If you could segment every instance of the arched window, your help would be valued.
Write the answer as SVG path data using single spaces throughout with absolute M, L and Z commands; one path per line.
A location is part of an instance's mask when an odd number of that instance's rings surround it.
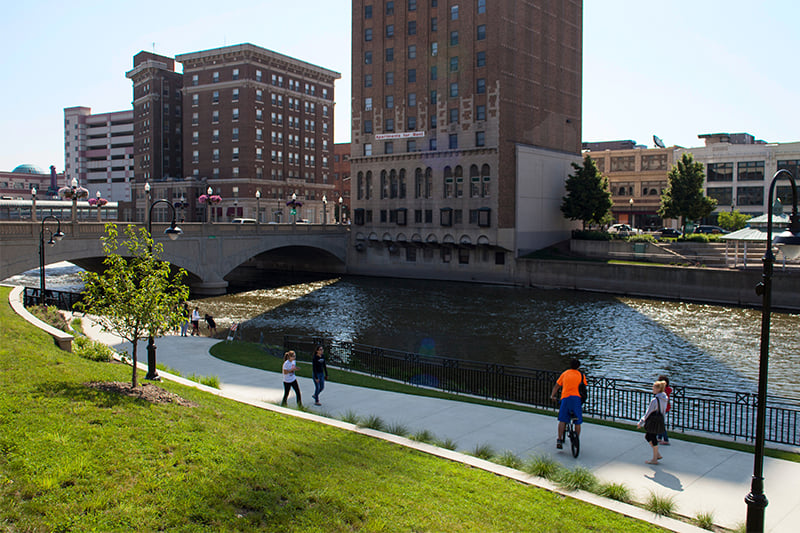
M 425 171 L 425 175 L 424 196 L 426 198 L 432 198 L 433 183 L 432 174 L 432 169 L 428 166 Z
M 389 174 L 390 178 L 390 193 L 389 198 L 398 198 L 398 184 L 397 173 L 395 169 L 392 169 Z
M 387 174 L 386 170 L 382 170 L 380 176 L 380 199 L 388 198 L 388 183 Z
M 474 164 L 470 166 L 469 178 L 470 176 L 470 197 L 473 198 L 480 197 L 480 178 L 478 166 Z
M 454 186 L 453 173 L 451 167 L 448 166 L 444 168 L 443 179 L 443 198 L 452 198 L 454 194 Z
M 363 199 L 364 191 L 364 177 L 363 172 L 358 172 L 357 177 L 357 199 L 359 200 Z
M 459 165 L 455 167 L 455 198 L 463 198 L 464 181 L 463 172 L 463 168 Z
M 415 168 L 414 187 L 414 197 L 418 199 L 419 198 L 423 197 L 423 177 L 421 168 Z
M 399 198 L 403 199 L 406 198 L 406 170 L 402 168 L 399 172 Z
M 484 164 L 481 169 L 481 176 L 482 186 L 481 195 L 484 197 L 490 197 L 491 186 L 490 167 L 488 164 Z
M 366 176 L 366 184 L 365 199 L 369 200 L 370 199 L 372 198 L 373 187 L 372 180 L 372 171 L 367 171 Z

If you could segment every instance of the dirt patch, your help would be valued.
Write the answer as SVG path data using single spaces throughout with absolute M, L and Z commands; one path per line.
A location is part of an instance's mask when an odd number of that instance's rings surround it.
M 130 397 L 142 399 L 154 404 L 163 404 L 174 403 L 182 406 L 191 407 L 198 407 L 197 403 L 187 400 L 176 394 L 155 385 L 148 383 L 142 384 L 136 387 L 132 387 L 130 382 L 91 382 L 86 384 L 89 387 L 106 392 L 123 395 Z

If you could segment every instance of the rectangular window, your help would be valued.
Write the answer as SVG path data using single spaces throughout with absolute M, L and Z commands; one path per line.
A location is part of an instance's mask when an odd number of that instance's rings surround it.
M 450 15 L 451 20 L 458 20 L 459 16 L 458 17 L 458 12 L 459 8 L 458 5 L 452 5 L 450 9 L 451 17 Z
M 477 40 L 482 40 L 486 39 L 486 26 L 487 25 L 483 24 L 477 26 Z
M 369 42 L 373 40 L 373 32 L 372 28 L 366 28 L 364 37 L 365 41 Z
M 411 107 L 415 107 L 417 104 L 416 93 L 408 93 L 408 106 Z
M 437 91 L 435 90 L 431 90 L 430 95 L 430 103 L 432 104 L 436 104 L 437 102 Z
M 212 77 L 212 83 L 218 83 L 220 79 L 219 72 L 213 72 Z
M 432 129 L 436 129 L 437 127 L 437 118 L 436 114 L 431 114 L 430 117 L 430 128 Z
M 391 141 L 386 141 L 384 145 L 384 153 L 387 154 L 392 154 L 393 152 L 393 142 Z
M 372 87 L 372 76 L 371 74 L 367 74 L 364 78 L 364 87 L 367 88 Z
M 232 160 L 234 161 L 238 161 L 239 159 L 239 149 L 238 147 L 234 147 L 232 150 Z
M 453 81 L 450 85 L 449 97 L 453 98 L 458 97 L 458 83 Z
M 486 11 L 486 0 L 478 0 L 477 9 L 478 14 L 484 14 Z
M 416 45 L 409 45 L 408 50 L 408 58 L 411 59 L 415 59 L 416 57 Z
M 438 54 L 438 44 L 437 42 L 433 42 L 432 44 L 431 42 L 431 56 L 437 56 Z
M 485 67 L 486 65 L 486 52 L 484 51 L 479 51 L 476 55 L 476 66 L 479 67 Z
M 484 105 L 480 105 L 476 106 L 476 120 L 481 121 L 482 121 L 486 120 L 486 106 Z
M 386 72 L 385 79 L 386 86 L 387 85 L 393 85 L 394 83 L 394 73 L 392 72 Z
M 390 109 L 394 107 L 394 96 L 392 95 L 387 95 L 385 98 L 385 108 Z
M 384 130 L 387 131 L 394 131 L 394 119 L 390 118 L 386 118 L 388 119 L 385 119 Z
M 417 120 L 415 116 L 410 116 L 408 117 L 407 118 L 407 131 L 414 131 L 416 130 Z
M 257 82 L 261 82 L 263 78 L 263 75 L 261 70 L 256 70 L 256 80 Z
M 709 187 L 707 190 L 707 196 L 710 198 L 716 199 L 719 207 L 725 206 L 732 205 L 733 201 L 732 191 L 732 187 Z
M 430 67 L 430 79 L 435 81 L 436 79 L 437 81 L 437 65 L 436 67 L 435 65 Z
M 434 137 L 429 140 L 429 150 L 432 151 L 436 151 L 437 149 L 437 139 Z
M 232 72 L 232 79 L 234 80 L 238 80 L 240 75 L 239 73 L 239 69 L 238 68 L 234 68 Z
M 408 71 L 407 82 L 410 83 L 415 83 L 416 81 L 416 69 L 409 69 Z
M 458 45 L 459 40 L 458 37 L 458 31 L 451 31 L 450 36 L 450 46 L 454 46 Z
M 385 53 L 385 61 L 388 62 L 392 62 L 394 57 L 394 49 L 390 47 L 391 48 L 386 48 Z
M 452 226 L 452 216 L 453 212 L 452 208 L 440 208 L 440 225 L 446 227 Z
M 219 149 L 214 149 L 212 152 L 212 161 L 217 162 L 219 161 L 219 157 L 220 151 Z
M 363 9 L 365 9 L 364 18 L 367 19 L 371 19 L 372 17 L 373 9 L 372 5 L 368 5 Z
M 364 101 L 364 109 L 365 111 L 369 111 L 372 110 L 372 97 L 366 97 Z
M 480 131 L 475 133 L 475 141 L 476 147 L 481 147 L 485 146 L 485 132 Z
M 738 162 L 737 166 L 738 168 L 738 173 L 737 177 L 739 181 L 759 181 L 764 180 L 764 161 L 752 161 L 748 162 Z
M 219 101 L 219 91 L 213 91 L 212 94 L 212 103 L 218 103 Z
M 394 13 L 394 1 L 387 1 L 386 4 L 386 15 L 393 15 Z
M 431 27 L 431 32 L 434 32 L 438 31 L 438 21 L 437 17 L 432 17 L 431 20 L 430 29 Z
M 485 94 L 486 90 L 486 82 L 485 78 L 479 78 L 478 80 L 477 78 L 476 92 L 479 94 Z
M 728 182 L 733 180 L 733 162 L 726 162 L 724 163 L 709 163 L 707 167 L 707 182 L 717 182 L 724 181 Z M 612 159 L 612 168 L 613 166 L 613 157 Z
M 738 206 L 763 206 L 764 202 L 764 187 L 760 186 L 754 187 L 737 187 L 736 201 Z
M 416 11 L 417 7 L 417 0 L 408 0 L 408 11 Z
M 458 138 L 457 134 L 450 134 L 449 137 L 449 149 L 457 149 L 458 147 Z
M 417 149 L 416 140 L 410 140 L 408 141 L 407 142 L 407 147 L 406 151 L 409 152 L 413 152 L 417 151 Z
M 417 31 L 417 25 L 416 21 L 413 20 L 408 22 L 408 35 L 416 35 Z
M 458 70 L 459 63 L 458 56 L 455 56 L 450 58 L 450 71 L 453 72 L 459 71 Z
M 394 34 L 394 25 L 392 24 L 388 24 L 390 25 L 386 25 L 386 30 L 385 28 L 387 38 L 392 38 Z
M 212 132 L 212 142 L 219 142 L 219 131 L 218 129 L 214 129 Z
M 192 76 L 191 86 L 197 86 L 199 83 L 199 76 L 196 74 Z
M 470 252 L 469 248 L 459 248 L 458 251 L 458 256 L 459 264 L 469 264 L 469 260 Z
M 372 57 L 372 51 L 365 51 L 364 62 L 366 64 L 372 64 L 373 60 Z
M 373 125 L 372 120 L 365 120 L 364 123 L 364 133 L 369 134 L 373 132 Z
M 263 92 L 261 89 L 257 89 L 255 98 L 257 102 L 263 102 Z
M 371 156 L 372 154 L 372 144 L 370 143 L 365 143 L 364 146 L 364 155 L 367 156 Z
M 232 100 L 234 101 L 238 101 L 239 99 L 239 90 L 238 88 L 234 88 L 232 92 Z
M 452 108 L 450 109 L 449 110 L 449 123 L 457 123 L 458 121 L 458 109 L 456 108 Z
M 218 123 L 219 121 L 219 111 L 216 111 L 216 110 L 212 112 L 212 123 Z

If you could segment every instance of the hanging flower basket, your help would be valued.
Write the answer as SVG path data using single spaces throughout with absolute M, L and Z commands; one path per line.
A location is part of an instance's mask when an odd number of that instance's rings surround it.
M 302 201 L 296 200 L 290 200 L 286 202 L 286 206 L 300 207 L 303 205 Z
M 95 207 L 93 206 L 101 207 L 107 204 L 108 202 L 109 201 L 103 198 L 89 198 L 88 202 L 90 206 Z
M 79 199 L 88 198 L 89 194 L 88 190 L 82 187 L 73 188 L 69 187 L 63 187 L 58 190 L 59 196 L 65 199 Z
M 205 204 L 207 201 L 211 205 L 215 205 L 220 203 L 222 201 L 222 197 L 219 195 L 210 195 L 203 194 L 198 197 L 198 202 L 201 204 Z

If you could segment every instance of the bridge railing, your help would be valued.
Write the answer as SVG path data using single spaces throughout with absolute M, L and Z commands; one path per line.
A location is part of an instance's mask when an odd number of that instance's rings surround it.
M 73 292 L 45 289 L 44 295 L 41 294 L 40 288 L 25 287 L 23 295 L 23 306 L 28 307 L 38 305 L 54 306 L 58 309 L 68 311 L 72 311 L 74 305 L 82 300 L 82 294 Z
M 477 396 L 492 400 L 512 402 L 555 410 L 556 406 L 549 397 L 559 373 L 555 372 L 418 354 L 323 338 L 292 336 L 284 336 L 284 348 L 295 350 L 300 360 L 310 361 L 315 346 L 324 345 L 328 363 L 344 369 L 362 372 L 378 377 L 394 379 L 411 385 L 431 388 L 451 393 Z M 669 429 L 680 431 L 697 431 L 750 440 L 754 440 L 757 395 L 754 393 L 676 386 L 670 399 L 671 409 L 666 418 Z M 652 384 L 603 377 L 587 376 L 589 397 L 583 409 L 585 414 L 597 418 L 636 422 L 644 412 L 652 396 Z M 768 398 L 766 409 L 767 416 L 766 441 L 800 447 L 800 400 L 772 396 Z

